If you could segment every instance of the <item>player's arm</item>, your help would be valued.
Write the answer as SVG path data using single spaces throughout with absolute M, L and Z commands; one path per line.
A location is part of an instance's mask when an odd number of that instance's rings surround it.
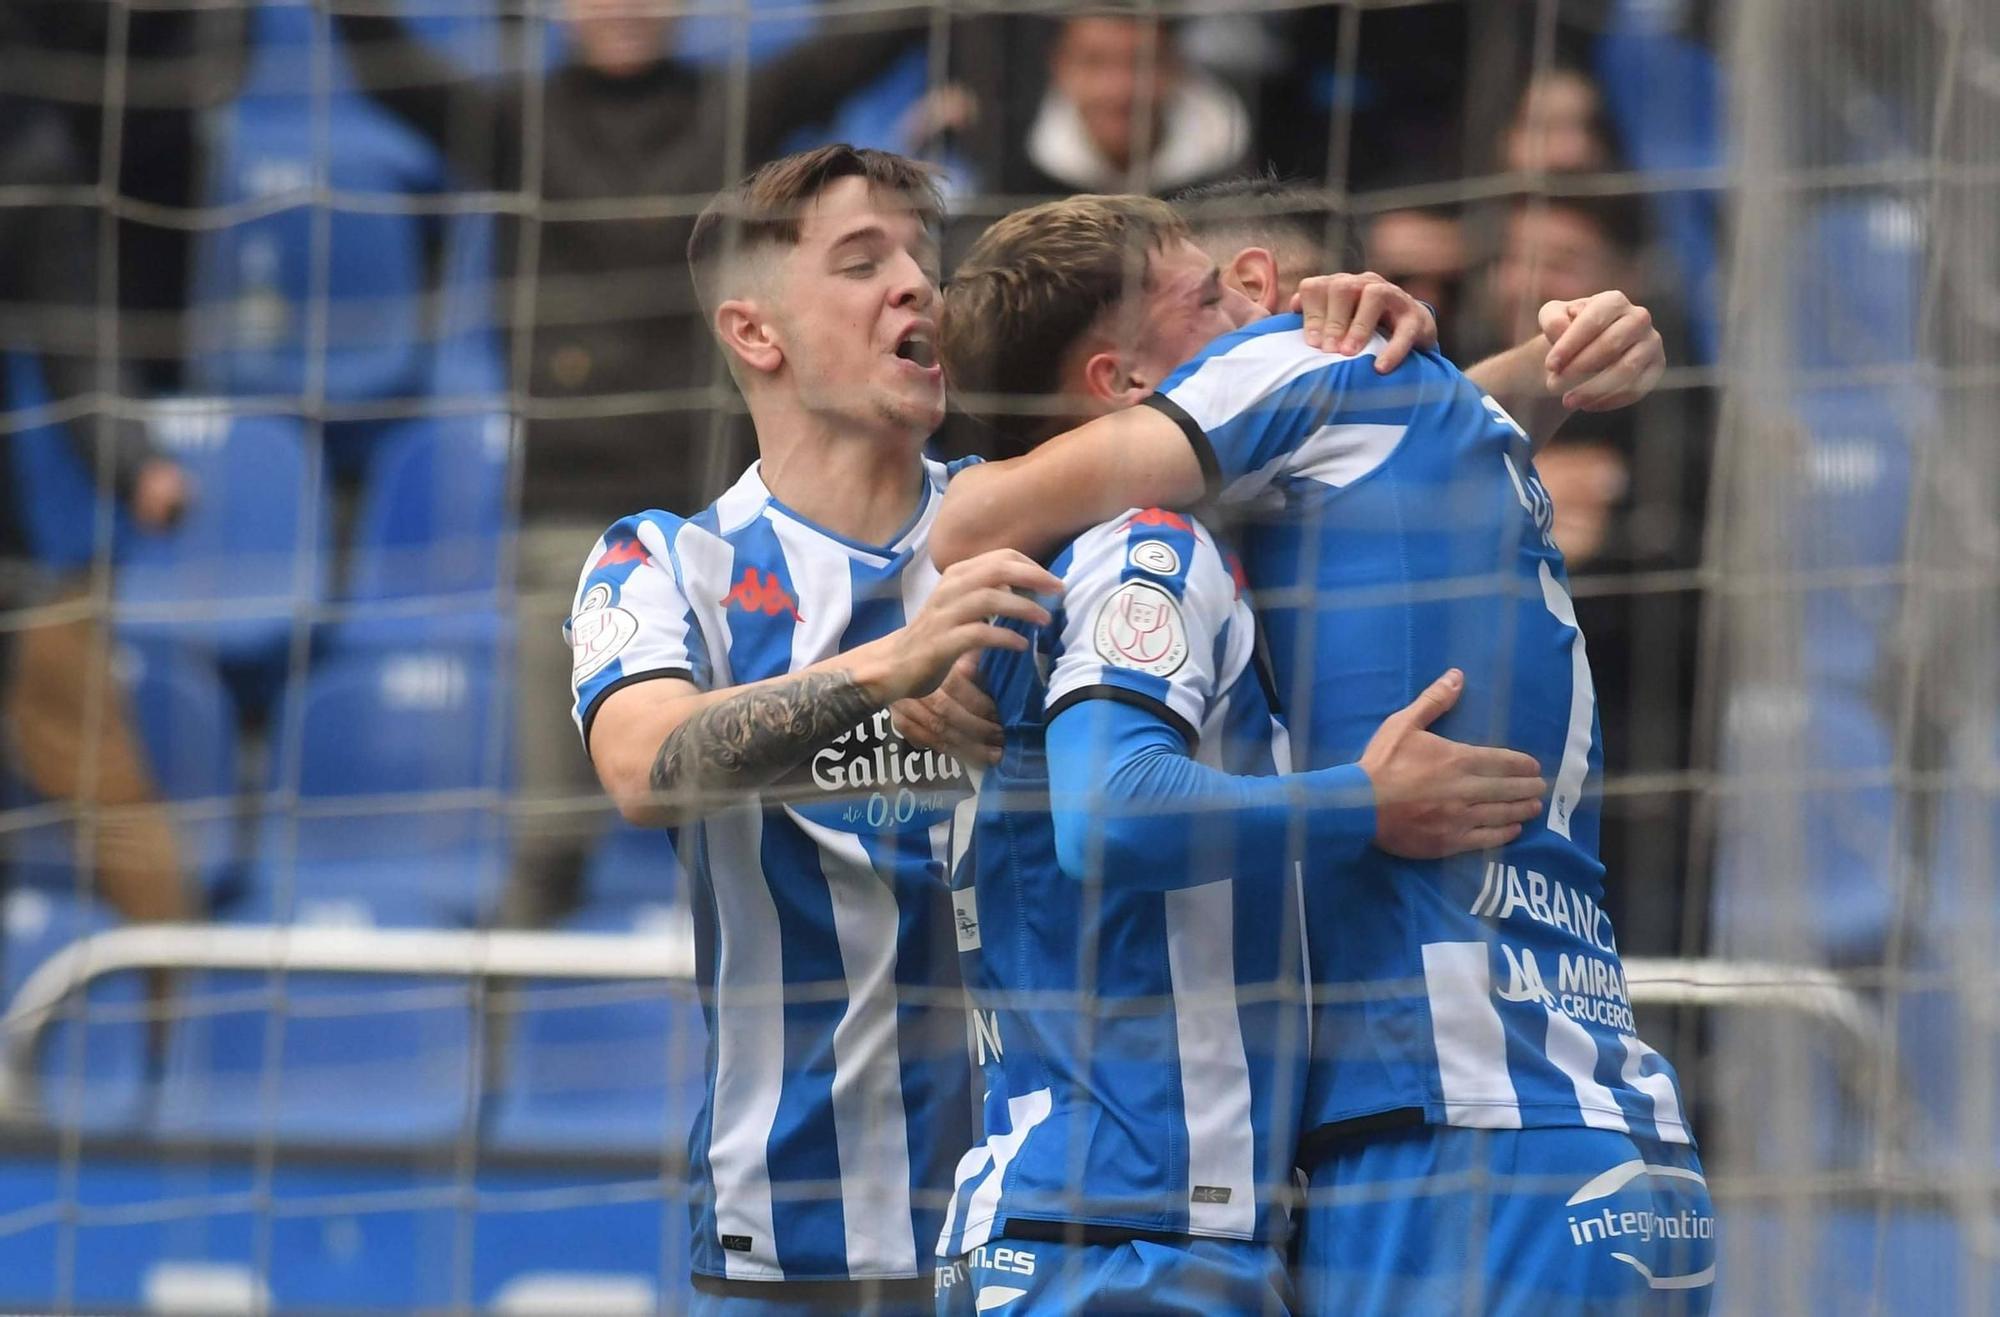
M 1383 722 L 1358 762 L 1281 776 L 1233 776 L 1194 761 L 1184 730 L 1138 701 L 1093 698 L 1062 710 L 1047 729 L 1047 747 L 1058 858 L 1065 872 L 1128 887 L 1154 889 L 1213 880 L 1217 875 L 1180 862 L 1202 834 L 1252 838 L 1322 864 L 1343 862 L 1370 844 L 1405 858 L 1431 859 L 1504 845 L 1541 812 L 1546 786 L 1532 757 L 1508 750 L 1457 744 L 1426 729 L 1453 706 L 1463 689 L 1463 675 L 1454 670 L 1440 677 L 1411 704 Z
M 1077 534 L 1135 507 L 1188 507 L 1202 499 L 1209 483 L 1200 457 L 1177 425 L 1158 411 L 1141 406 L 1103 416 L 1013 459 L 972 465 L 952 478 L 930 538 L 931 555 L 941 568 L 998 547 L 1011 547 L 1040 558 Z
M 1633 404 L 1652 390 L 1665 370 L 1664 344 L 1647 309 L 1632 302 L 1624 293 L 1612 289 L 1580 300 L 1546 302 L 1538 313 L 1542 334 L 1477 363 L 1465 375 L 1504 406 L 1528 434 L 1537 449 L 1549 440 L 1573 411 L 1609 411 Z
M 1096 419 L 1018 458 L 975 466 L 955 475 L 930 541 L 933 558 L 942 566 L 994 547 L 1009 546 L 1037 556 L 1131 507 L 1189 508 L 1216 490 L 1231 474 L 1217 468 L 1214 450 L 1190 430 L 1186 417 L 1141 406 Z M 1391 372 L 1415 348 L 1436 345 L 1436 324 L 1430 310 L 1400 287 L 1371 273 L 1315 276 L 1302 281 L 1291 308 L 1302 315 L 1306 344 L 1315 352 L 1354 358 L 1381 334 L 1370 361 L 1376 374 Z
M 1041 625 L 1049 614 L 1032 596 L 1059 593 L 1061 585 L 1036 563 L 1010 550 L 980 556 L 944 573 L 924 607 L 902 629 L 793 674 L 737 687 L 702 692 L 691 678 L 668 669 L 655 680 L 624 680 L 597 700 L 585 716 L 588 747 L 601 782 L 624 816 L 635 823 L 661 825 L 687 820 L 769 785 L 874 712 L 935 689 L 962 654 L 989 647 L 1022 648 L 1026 637 L 996 623 L 1002 617 Z
M 1289 776 L 1229 774 L 1194 760 L 1195 738 L 1221 696 L 1222 673 L 1240 671 L 1254 645 L 1254 622 L 1220 556 L 1184 521 L 1133 517 L 1085 535 L 1060 563 L 1066 589 L 1045 700 L 1050 719 L 1045 734 L 1058 857 L 1066 873 L 1126 886 L 1155 889 L 1212 880 L 1204 865 L 1180 863 L 1204 836 L 1254 839 L 1260 848 L 1294 835 L 1314 858 L 1335 863 L 1373 843 L 1397 854 L 1424 859 L 1503 843 L 1539 811 L 1544 786 L 1533 758 L 1510 751 L 1458 745 L 1426 730 L 1457 701 L 1464 679 L 1455 669 L 1380 726 L 1358 762 Z M 1150 640 L 1136 648 L 1134 625 Z

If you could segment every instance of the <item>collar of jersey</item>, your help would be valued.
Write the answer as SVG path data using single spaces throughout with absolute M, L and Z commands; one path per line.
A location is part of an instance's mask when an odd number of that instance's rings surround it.
M 910 518 L 890 539 L 886 545 L 872 544 L 846 536 L 823 526 L 793 509 L 776 497 L 762 481 L 760 461 L 752 464 L 746 475 L 756 481 L 763 493 L 766 505 L 813 533 L 853 551 L 883 560 L 893 559 L 908 549 L 906 542 L 928 513 L 937 494 L 927 466 L 919 464 L 920 494 L 918 503 Z

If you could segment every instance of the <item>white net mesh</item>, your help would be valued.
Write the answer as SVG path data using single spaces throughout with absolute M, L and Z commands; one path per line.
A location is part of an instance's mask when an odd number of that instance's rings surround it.
M 1556 0 L 1008 6 L 863 0 L 525 4 L 502 0 L 46 0 L 0 18 L 0 649 L 9 1119 L 0 1138 L 0 1304 L 34 1309 L 679 1311 L 689 1302 L 686 1142 L 712 1058 L 694 971 L 713 917 L 662 834 L 618 822 L 577 749 L 558 634 L 594 539 L 643 506 L 692 514 L 728 486 L 751 454 L 743 403 L 712 348 L 684 268 L 692 220 L 718 189 L 786 150 L 844 139 L 936 163 L 950 207 L 945 272 L 989 221 L 1048 195 L 1183 189 L 1266 172 L 1306 190 L 1240 188 L 1187 203 L 1208 234 L 1272 247 L 1280 263 L 1376 268 L 1436 306 L 1449 356 L 1463 364 L 1532 333 L 1541 302 L 1617 285 L 1654 308 L 1672 367 L 1656 394 L 1626 415 L 1579 415 L 1540 460 L 1594 668 L 1605 743 L 1602 853 L 1640 1031 L 1678 1066 L 1722 1221 L 1721 1311 L 1990 1313 L 1996 1304 L 1995 863 L 2000 307 L 2000 18 L 1966 0 Z M 953 417 L 940 452 L 992 446 Z M 949 1178 L 917 1193 L 941 1213 Z

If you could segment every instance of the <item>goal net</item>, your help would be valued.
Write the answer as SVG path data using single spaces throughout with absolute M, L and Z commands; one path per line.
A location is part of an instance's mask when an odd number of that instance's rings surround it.
M 716 1038 L 717 843 L 621 821 L 579 746 L 571 681 L 605 674 L 631 640 L 599 574 L 665 551 L 612 523 L 650 507 L 689 517 L 731 487 L 755 453 L 753 430 L 685 270 L 690 230 L 715 192 L 781 154 L 839 140 L 916 156 L 937 171 L 946 280 L 990 221 L 1053 196 L 1137 191 L 1175 200 L 1205 243 L 1268 247 L 1282 274 L 1369 268 L 1432 305 L 1445 355 L 1463 367 L 1537 333 L 1540 305 L 1619 287 L 1653 312 L 1669 370 L 1635 408 L 1575 414 L 1535 459 L 1595 682 L 1609 977 L 1513 981 L 1615 1004 L 1677 1069 L 1719 1220 L 1718 1311 L 1990 1313 L 2000 1299 L 1997 791 L 2000 787 L 2000 11 L 1974 0 L 1162 0 L 1101 6 L 929 0 L 36 0 L 0 17 L 0 864 L 5 886 L 0 1305 L 32 1310 L 678 1312 L 690 1301 L 689 1199 L 715 1170 L 688 1152 L 720 1048 L 768 1046 L 773 1085 L 879 1028 L 850 946 L 825 982 L 804 971 L 858 907 L 827 905 L 819 943 L 772 915 L 770 1037 Z M 862 872 L 889 872 L 934 812 L 940 873 L 964 773 L 863 722 L 813 778 L 800 836 L 841 835 Z M 839 1198 L 853 1257 L 866 1195 L 840 1159 L 768 1169 L 767 1230 Z M 745 576 L 739 560 L 713 612 L 815 622 L 802 568 Z M 1008 441 L 955 411 L 929 454 L 1006 456 Z M 1117 965 L 1078 965 L 1074 995 L 1101 1026 Z M 918 1215 L 951 1211 L 950 1158 L 931 1180 L 905 1166 Z M 1004 1046 L 991 1010 L 964 1016 L 968 1059 L 985 1064 Z M 763 1243 L 697 1216 L 722 1251 Z M 958 949 L 978 953 L 978 918 L 958 906 Z

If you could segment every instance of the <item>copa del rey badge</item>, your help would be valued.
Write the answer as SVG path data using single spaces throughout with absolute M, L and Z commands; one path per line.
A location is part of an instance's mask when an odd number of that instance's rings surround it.
M 636 635 L 639 625 L 635 616 L 626 609 L 612 605 L 610 587 L 600 582 L 587 593 L 570 622 L 570 633 L 573 655 L 573 677 L 577 680 L 586 680 L 610 664 Z
M 1128 581 L 1106 599 L 1097 614 L 1094 631 L 1095 649 L 1106 662 L 1122 668 L 1163 677 L 1180 670 L 1189 654 L 1186 630 L 1179 603 L 1164 589 L 1143 580 Z

